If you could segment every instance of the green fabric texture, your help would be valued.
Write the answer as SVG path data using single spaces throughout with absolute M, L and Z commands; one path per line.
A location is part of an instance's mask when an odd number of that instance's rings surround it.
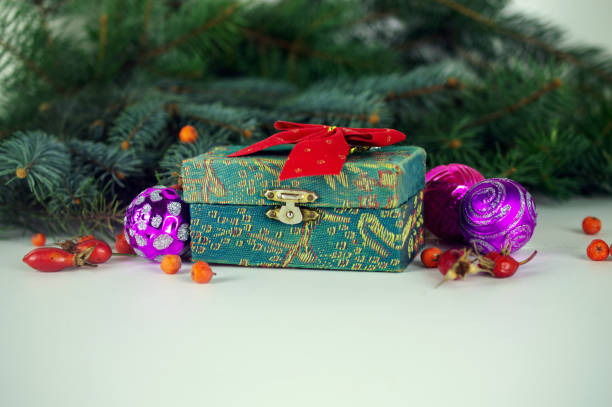
M 311 206 L 317 207 L 366 208 L 395 208 L 408 200 L 424 187 L 425 171 L 425 152 L 422 148 L 413 146 L 393 146 L 349 155 L 340 175 L 332 175 L 296 178 L 278 182 L 278 177 L 288 154 L 288 150 L 265 151 L 261 154 L 231 158 L 225 157 L 245 146 L 215 147 L 204 154 L 183 162 L 182 171 L 184 200 L 189 203 L 260 205 L 271 205 L 262 194 L 269 189 L 296 189 L 316 192 L 319 197 Z
M 184 161 L 182 169 L 184 200 L 190 204 L 192 259 L 213 263 L 265 267 L 311 268 L 334 270 L 381 271 L 395 272 L 403 271 L 423 245 L 423 209 L 422 204 L 425 173 L 425 151 L 419 147 L 395 146 L 354 154 L 349 157 L 339 175 L 305 177 L 279 182 L 278 176 L 287 156 L 287 149 L 280 149 L 246 157 L 226 158 L 228 154 L 242 147 L 218 147 L 203 155 Z M 314 202 L 297 204 L 298 208 L 308 209 L 318 214 L 318 219 L 293 225 L 286 224 L 265 215 L 268 210 L 281 207 L 283 203 L 266 199 L 264 192 L 275 189 L 301 190 L 315 193 L 319 197 Z
M 418 193 L 410 200 L 397 208 L 385 210 L 346 208 L 316 208 L 321 217 L 316 221 L 306 222 L 296 225 L 287 225 L 268 218 L 265 213 L 270 207 L 260 206 L 191 204 L 191 245 L 193 261 L 204 261 L 212 263 L 262 267 L 312 268 L 332 270 L 375 271 L 398 272 L 403 271 L 420 249 L 423 243 L 422 193 Z

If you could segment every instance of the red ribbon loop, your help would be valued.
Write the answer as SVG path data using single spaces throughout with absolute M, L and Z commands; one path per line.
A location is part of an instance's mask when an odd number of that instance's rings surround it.
M 386 146 L 405 140 L 405 135 L 401 132 L 391 129 L 369 128 L 354 128 L 330 126 L 317 124 L 305 124 L 282 121 L 275 122 L 275 128 L 282 131 L 252 145 L 227 156 L 234 157 L 249 155 L 277 145 L 290 144 L 295 144 L 279 176 L 279 180 L 308 176 L 323 175 L 336 175 L 340 173 L 349 153 L 351 145 L 362 146 Z

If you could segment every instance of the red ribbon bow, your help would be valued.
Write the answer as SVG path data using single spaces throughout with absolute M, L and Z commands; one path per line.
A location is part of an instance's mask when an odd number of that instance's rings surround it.
M 304 124 L 281 121 L 275 122 L 275 128 L 283 131 L 227 156 L 233 157 L 249 155 L 276 145 L 289 144 L 295 144 L 279 176 L 279 180 L 283 180 L 306 176 L 338 174 L 340 173 L 352 146 L 386 146 L 405 140 L 405 135 L 397 130 L 372 128 L 354 128 L 330 126 L 315 124 Z

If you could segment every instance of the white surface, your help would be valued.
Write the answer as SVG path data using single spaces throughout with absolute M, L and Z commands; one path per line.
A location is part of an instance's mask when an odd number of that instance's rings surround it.
M 273 271 L 216 267 L 217 276 L 209 286 L 191 283 L 187 267 L 177 276 L 164 275 L 157 266 L 140 259 L 120 258 L 99 269 L 45 274 L 29 269 L 20 259 L 31 247 L 26 239 L 0 242 L 0 406 L 12 407 L 41 406 L 320 406 L 612 406 L 612 308 L 612 259 L 597 263 L 586 260 L 585 247 L 592 238 L 579 231 L 582 218 L 589 214 L 601 217 L 605 227 L 599 237 L 612 242 L 612 198 L 574 200 L 563 204 L 545 205 L 538 199 L 539 223 L 534 240 L 516 257 L 523 258 L 536 247 L 540 254 L 513 278 L 501 280 L 480 276 L 434 288 L 440 278 L 440 273 L 414 265 L 401 274 L 279 270 Z

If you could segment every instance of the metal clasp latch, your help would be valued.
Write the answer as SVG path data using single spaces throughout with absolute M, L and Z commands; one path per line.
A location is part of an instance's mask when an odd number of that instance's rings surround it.
M 285 205 L 271 209 L 266 212 L 267 217 L 274 219 L 286 224 L 298 224 L 302 222 L 312 221 L 319 218 L 319 213 L 314 210 L 296 206 L 297 203 L 311 203 L 318 199 L 317 193 L 299 190 L 268 190 L 263 194 L 267 199 L 283 203 Z

